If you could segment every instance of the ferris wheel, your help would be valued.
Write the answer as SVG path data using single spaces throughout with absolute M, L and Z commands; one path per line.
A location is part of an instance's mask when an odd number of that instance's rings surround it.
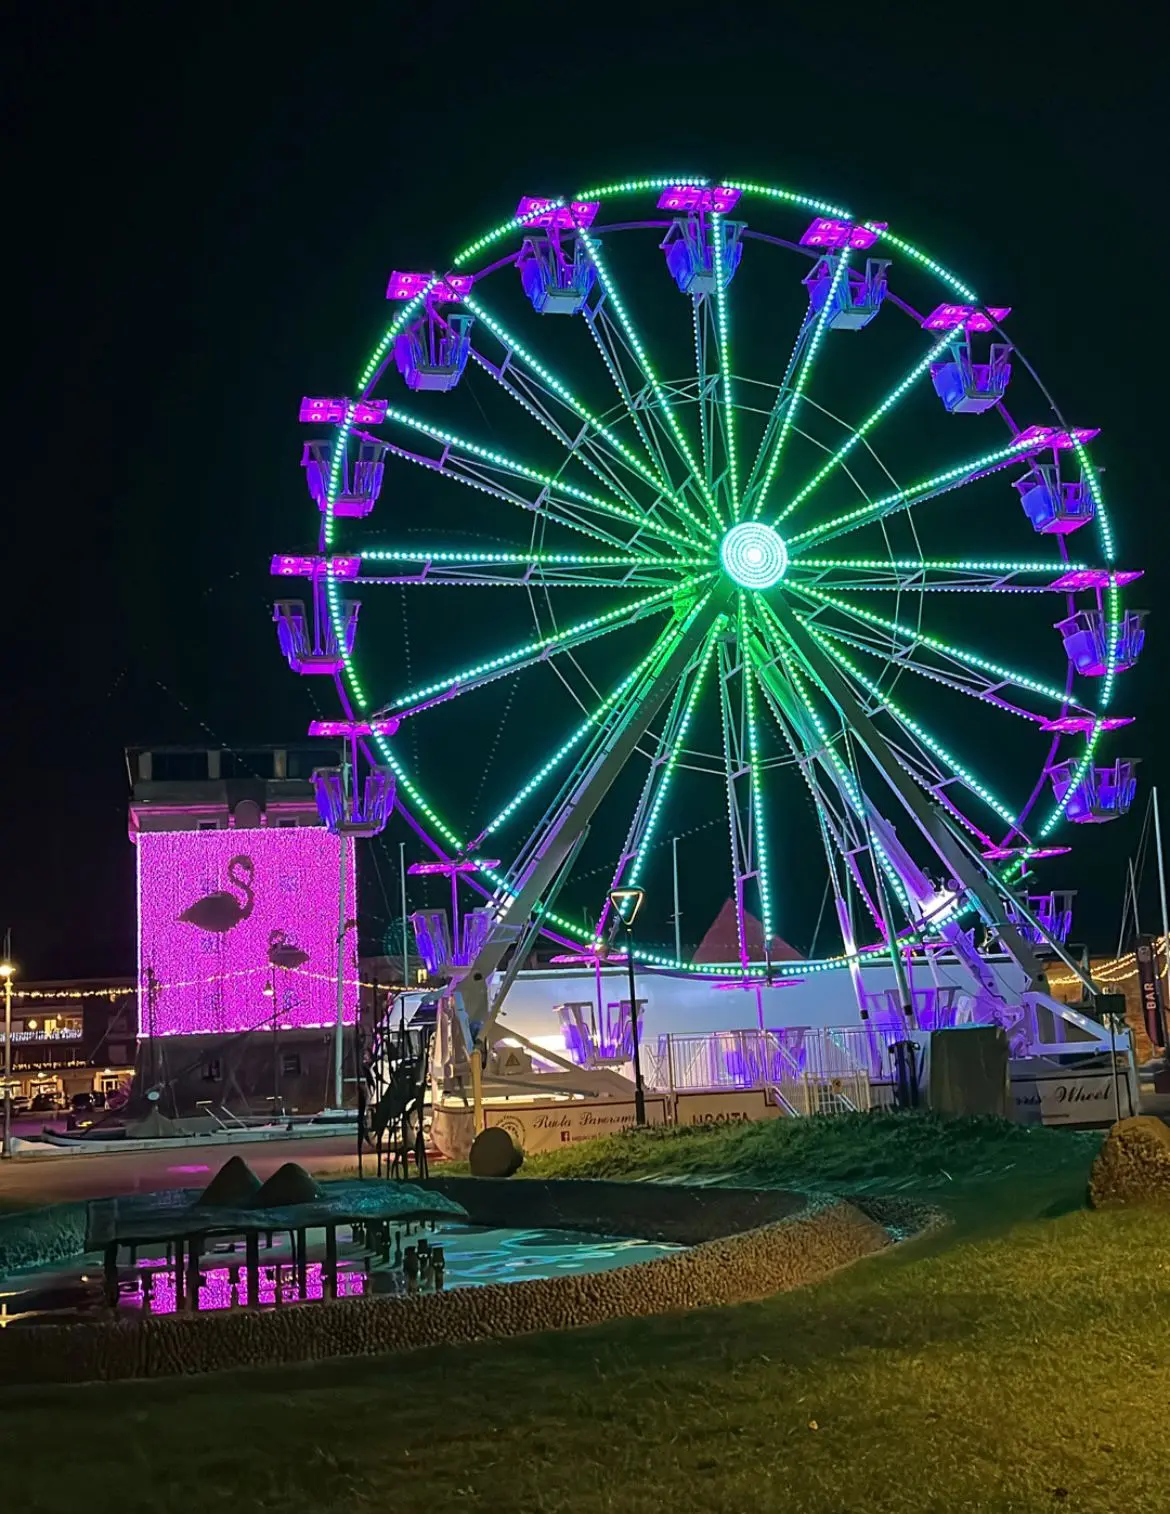
M 349 762 L 317 777 L 322 813 L 333 829 L 374 835 L 396 802 L 450 878 L 478 890 L 483 902 L 435 955 L 455 979 L 485 979 L 513 944 L 540 929 L 582 952 L 603 952 L 617 925 L 607 898 L 614 887 L 643 887 L 665 901 L 670 838 L 702 831 L 700 879 L 714 901 L 732 900 L 736 939 L 727 961 L 697 966 L 666 949 L 636 950 L 647 966 L 773 980 L 915 944 L 954 953 L 981 994 L 1001 992 L 972 931 L 978 923 L 1039 984 L 1035 947 L 1068 933 L 1058 895 L 1031 892 L 1036 861 L 1068 850 L 1057 828 L 1113 820 L 1133 803 L 1135 762 L 1108 753 L 1106 734 L 1130 721 L 1115 709 L 1119 678 L 1141 652 L 1144 612 L 1124 608 L 1111 523 L 1088 445 L 1097 432 L 1068 422 L 1003 327 L 1009 313 L 886 226 L 814 197 L 740 180 L 649 178 L 591 188 L 569 198 L 531 198 L 432 272 L 393 271 L 388 323 L 347 394 L 303 400 L 305 476 L 317 513 L 312 546 L 273 558 L 272 572 L 307 586 L 275 606 L 280 645 L 295 672 L 334 679 L 341 711 L 312 729 L 351 742 Z M 775 961 L 773 942 L 824 897 L 839 940 L 816 961 Z

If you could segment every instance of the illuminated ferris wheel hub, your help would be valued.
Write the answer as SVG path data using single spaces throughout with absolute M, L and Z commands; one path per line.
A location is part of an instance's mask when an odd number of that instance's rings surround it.
M 788 569 L 789 555 L 785 543 L 771 526 L 758 522 L 743 522 L 732 527 L 723 538 L 720 549 L 720 557 L 724 570 L 738 586 L 751 590 L 765 590 L 780 582 Z

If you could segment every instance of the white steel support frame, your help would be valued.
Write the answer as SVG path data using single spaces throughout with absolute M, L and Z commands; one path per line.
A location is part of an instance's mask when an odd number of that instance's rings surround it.
M 745 938 L 746 903 L 745 886 L 758 879 L 757 846 L 754 819 L 753 773 L 749 757 L 747 719 L 747 680 L 751 675 L 737 629 L 740 622 L 736 618 L 718 637 L 720 709 L 725 769 L 725 783 L 738 944 L 741 964 L 746 968 L 749 960 L 748 944 Z M 764 940 L 765 964 L 770 960 L 770 941 Z
M 507 893 L 498 892 L 491 906 L 495 917 L 493 930 L 471 964 L 455 969 L 452 979 L 456 1015 L 469 1056 L 475 1056 L 493 1027 L 502 1002 L 489 1002 L 488 980 L 515 939 L 515 925 L 523 926 L 557 878 L 597 808 L 678 683 L 699 647 L 703 644 L 720 608 L 709 595 L 690 610 L 679 628 L 678 636 L 659 663 L 647 672 L 608 723 L 571 788 L 548 821 L 540 827 L 521 854 L 509 878 Z
M 1009 956 L 1024 973 L 1028 995 L 1041 995 L 1059 1016 L 1069 1018 L 1067 1008 L 1047 996 L 1043 965 L 1007 913 L 1006 902 L 1037 929 L 1039 925 L 1026 903 L 1000 880 L 989 874 L 984 864 L 938 805 L 931 803 L 901 768 L 837 665 L 824 652 L 779 595 L 769 608 L 795 654 L 833 705 L 926 840 L 998 936 Z M 998 998 L 1003 998 L 985 962 L 975 953 L 965 956 L 965 964 L 980 989 Z M 1093 1023 L 1078 1017 L 1084 1027 Z

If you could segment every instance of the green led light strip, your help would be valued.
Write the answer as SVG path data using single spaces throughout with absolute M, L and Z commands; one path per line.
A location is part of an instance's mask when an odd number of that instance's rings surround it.
M 621 555 L 514 552 L 485 552 L 384 548 L 363 548 L 359 554 L 363 560 L 458 563 L 482 563 L 529 566 L 561 565 L 586 566 L 657 567 L 676 569 L 683 567 L 704 567 L 709 565 L 710 557 L 679 558 Z
M 955 466 L 907 488 L 853 509 L 816 526 L 786 538 L 790 550 L 803 541 L 813 541 L 826 534 L 847 526 L 854 529 L 928 493 L 948 491 L 974 481 L 999 467 L 1004 466 L 1036 449 L 1035 440 L 1016 441 Z
M 854 618 L 874 625 L 899 637 L 907 636 L 912 643 L 918 643 L 1023 688 L 1052 699 L 1063 706 L 1067 697 L 1064 691 L 1020 673 L 1001 664 L 956 647 L 927 633 L 901 624 L 841 600 L 811 585 L 801 585 L 800 592 L 833 607 Z
M 634 857 L 629 880 L 629 886 L 636 886 L 640 880 L 646 854 L 652 842 L 664 801 L 674 775 L 696 704 L 706 678 L 715 651 L 717 622 L 708 633 L 702 657 L 684 707 L 682 718 L 662 772 L 662 777 L 648 815 L 641 840 Z
M 759 517 L 779 466 L 782 454 L 793 424 L 796 411 L 802 398 L 818 352 L 841 280 L 848 273 L 848 253 L 844 252 L 839 257 L 827 298 L 814 324 L 810 339 L 801 361 L 795 384 L 782 418 L 780 432 L 772 451 L 761 487 L 756 497 L 752 512 L 753 520 Z M 783 520 L 786 510 L 777 518 Z
M 387 408 L 386 419 L 428 436 L 432 439 L 541 485 L 545 488 L 577 500 L 602 513 L 627 521 L 652 534 L 663 536 L 679 542 L 693 550 L 695 545 L 692 537 L 656 521 L 616 501 L 606 501 L 565 481 L 521 463 L 500 452 L 479 446 L 453 433 L 395 409 Z
M 658 591 L 628 605 L 589 618 L 566 627 L 555 634 L 539 638 L 509 652 L 464 669 L 456 674 L 408 692 L 389 704 L 387 709 L 400 710 L 441 693 L 480 678 L 483 674 L 503 671 L 515 664 L 556 649 L 569 642 L 607 628 L 616 629 L 617 625 L 656 607 L 666 607 L 681 588 L 691 587 L 714 575 L 708 574 L 684 580 L 682 584 Z
M 1013 827 L 1017 826 L 1017 817 L 928 731 L 905 712 L 890 696 L 886 694 L 813 624 L 808 624 L 807 628 L 828 654 L 843 668 L 907 730 L 930 751 L 947 765 L 966 787 Z
M 669 481 L 655 468 L 649 467 L 563 384 L 522 345 L 519 341 L 478 302 L 469 297 L 463 302 L 488 328 L 506 348 L 521 360 L 538 379 L 550 389 L 618 453 L 621 458 L 653 487 L 656 493 L 664 495 L 672 507 L 686 516 L 709 537 L 714 537 L 714 533 L 708 524 L 673 491 Z
M 698 468 L 689 444 L 667 399 L 663 388 L 609 272 L 598 243 L 587 238 L 584 243 L 586 252 L 608 301 L 614 311 L 625 338 L 650 385 L 660 409 L 691 474 L 717 521 L 722 524 L 722 518 L 705 478 Z
M 866 419 L 853 431 L 848 439 L 822 466 L 792 499 L 772 524 L 776 527 L 791 514 L 829 475 L 852 451 L 943 353 L 947 351 L 952 343 L 964 330 L 960 325 L 934 345 L 922 359 L 914 366 Z
M 758 885 L 766 951 L 770 951 L 770 944 L 774 933 L 772 901 L 759 746 L 759 733 L 755 694 L 756 672 L 751 660 L 746 629 L 746 612 L 745 597 L 741 592 L 739 599 L 740 643 L 741 666 L 745 689 L 754 845 Z
M 885 571 L 962 571 L 966 572 L 1062 574 L 1083 569 L 1088 565 L 1079 562 L 1029 560 L 1025 561 L 948 559 L 812 558 L 802 556 L 799 563 L 800 569 L 839 569 Z
M 616 687 L 613 691 L 592 710 L 555 753 L 538 770 L 486 826 L 479 839 L 491 834 L 507 821 L 516 810 L 584 739 L 600 720 L 632 686 L 658 656 L 662 649 L 657 641 L 649 653 Z M 677 630 L 667 644 L 667 649 L 675 643 L 682 632 Z
M 738 520 L 740 499 L 735 432 L 735 415 L 730 364 L 728 299 L 724 279 L 724 219 L 719 213 L 711 213 L 717 344 L 721 379 L 731 502 L 731 519 Z M 705 403 L 702 397 L 703 374 L 700 374 L 700 407 Z

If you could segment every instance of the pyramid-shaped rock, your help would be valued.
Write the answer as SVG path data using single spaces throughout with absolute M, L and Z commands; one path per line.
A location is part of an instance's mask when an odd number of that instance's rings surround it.
M 253 1193 L 249 1208 L 279 1208 L 317 1201 L 323 1196 L 319 1186 L 303 1167 L 293 1162 L 286 1162 Z
M 198 1203 L 204 1207 L 242 1208 L 250 1205 L 254 1196 L 261 1188 L 261 1180 L 239 1155 L 233 1155 L 219 1170 L 201 1194 Z

